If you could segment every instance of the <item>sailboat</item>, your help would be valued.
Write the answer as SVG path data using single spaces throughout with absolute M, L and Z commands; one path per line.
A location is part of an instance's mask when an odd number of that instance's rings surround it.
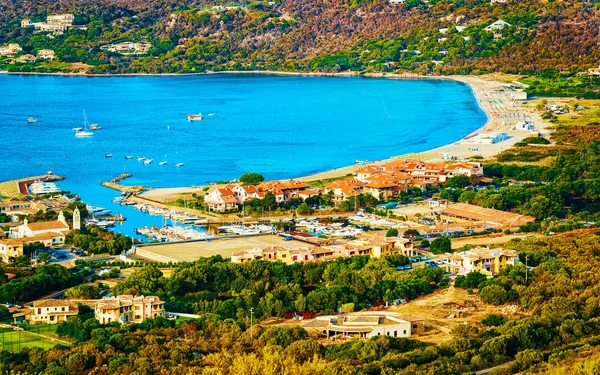
M 89 131 L 88 127 L 88 123 L 85 111 L 83 111 L 84 117 L 84 128 L 81 130 L 76 132 L 75 135 L 76 137 L 81 138 L 87 137 L 91 137 L 95 134 L 93 132 Z

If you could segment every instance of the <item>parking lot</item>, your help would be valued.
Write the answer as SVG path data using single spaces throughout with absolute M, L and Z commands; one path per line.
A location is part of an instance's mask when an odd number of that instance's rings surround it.
M 72 262 L 75 260 L 82 259 L 85 254 L 83 251 L 77 249 L 69 248 L 54 248 L 43 251 L 48 253 L 53 257 L 49 260 L 48 264 L 59 264 L 67 268 L 72 268 L 73 266 Z

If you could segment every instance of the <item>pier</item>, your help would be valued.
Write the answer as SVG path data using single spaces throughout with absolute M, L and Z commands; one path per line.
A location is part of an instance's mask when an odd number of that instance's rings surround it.
M 128 186 L 120 184 L 119 182 L 124 179 L 132 177 L 132 174 L 124 173 L 119 175 L 113 179 L 107 182 L 102 182 L 101 185 L 108 188 L 119 191 L 123 193 L 128 193 L 137 194 L 147 189 L 143 186 Z

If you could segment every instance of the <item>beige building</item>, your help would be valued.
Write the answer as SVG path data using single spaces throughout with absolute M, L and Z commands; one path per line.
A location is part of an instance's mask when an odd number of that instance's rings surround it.
M 66 321 L 69 316 L 74 316 L 78 314 L 78 307 L 74 302 L 67 300 L 47 299 L 34 302 L 33 306 L 30 310 L 28 314 L 25 315 L 27 320 L 32 324 L 58 324 Z
M 38 59 L 48 60 L 52 60 L 55 58 L 55 54 L 54 50 L 48 49 L 42 49 L 37 52 L 37 55 Z
M 123 54 L 130 54 L 134 55 L 145 54 L 151 49 L 152 45 L 149 43 L 122 42 L 114 44 L 104 45 L 100 47 L 101 50 Z
M 3 262 L 8 263 L 12 260 L 24 254 L 24 244 L 17 239 L 2 239 L 0 242 L 0 256 Z
M 347 314 L 318 317 L 303 324 L 302 327 L 309 331 L 317 332 L 326 335 L 328 339 L 353 338 L 369 339 L 376 336 L 385 335 L 392 337 L 411 337 L 411 322 L 401 319 L 401 315 L 397 313 L 387 312 L 356 312 Z
M 70 231 L 69 225 L 67 223 L 63 213 L 61 211 L 57 221 L 29 223 L 27 219 L 25 219 L 23 224 L 15 228 L 11 228 L 11 237 L 16 238 L 42 237 L 46 240 L 50 239 L 52 245 L 55 245 L 64 243 L 66 233 Z
M 445 255 L 443 259 L 445 260 L 447 270 L 452 273 L 462 275 L 468 274 L 470 272 L 479 272 L 486 275 L 493 276 L 497 274 L 510 265 L 515 265 L 519 263 L 518 253 L 513 250 L 498 248 L 491 249 L 486 247 L 477 247 L 467 251 Z
M 22 49 L 19 44 L 15 43 L 12 43 L 5 46 L 0 46 L 0 56 L 5 56 L 14 55 L 21 51 L 22 51 Z
M 122 295 L 114 297 L 103 299 L 98 302 L 95 307 L 95 318 L 102 324 L 107 324 L 113 322 L 119 322 L 125 324 L 136 323 L 140 323 L 147 319 L 151 319 L 165 315 L 164 302 L 155 296 L 142 296 L 136 297 L 129 295 Z

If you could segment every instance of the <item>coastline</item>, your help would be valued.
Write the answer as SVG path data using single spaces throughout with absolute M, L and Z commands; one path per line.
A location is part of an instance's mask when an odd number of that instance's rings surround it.
M 518 103 L 515 107 L 507 106 L 510 100 L 504 93 L 498 93 L 494 90 L 502 87 L 511 76 L 486 75 L 482 76 L 464 75 L 440 76 L 428 76 L 409 73 L 402 74 L 386 73 L 370 73 L 348 72 L 335 73 L 313 72 L 294 72 L 266 71 L 211 71 L 195 73 L 173 73 L 151 74 L 145 73 L 123 74 L 47 73 L 32 72 L 18 73 L 1 72 L 0 74 L 13 75 L 45 75 L 91 77 L 118 77 L 187 76 L 221 74 L 245 74 L 287 76 L 344 77 L 383 78 L 387 79 L 408 80 L 415 79 L 448 80 L 466 84 L 470 89 L 479 107 L 486 115 L 487 119 L 481 127 L 459 140 L 436 148 L 414 153 L 402 153 L 400 149 L 397 154 L 370 164 L 381 164 L 397 158 L 419 159 L 425 161 L 444 161 L 443 155 L 460 160 L 467 160 L 475 156 L 486 158 L 494 156 L 530 135 L 530 131 L 513 131 L 514 123 L 524 118 L 506 117 L 514 115 L 525 115 L 528 120 L 533 121 L 538 132 L 543 133 L 548 125 L 533 109 L 524 107 Z M 350 165 L 306 176 L 299 176 L 294 179 L 302 181 L 311 181 L 343 177 L 348 174 L 352 173 L 363 165 Z M 492 144 L 469 144 L 463 142 L 465 138 L 473 134 L 483 134 L 493 132 L 500 132 L 507 133 L 510 138 L 501 142 Z M 154 188 L 147 191 L 144 196 L 157 196 L 174 195 L 198 191 L 197 187 L 180 187 L 176 188 Z

